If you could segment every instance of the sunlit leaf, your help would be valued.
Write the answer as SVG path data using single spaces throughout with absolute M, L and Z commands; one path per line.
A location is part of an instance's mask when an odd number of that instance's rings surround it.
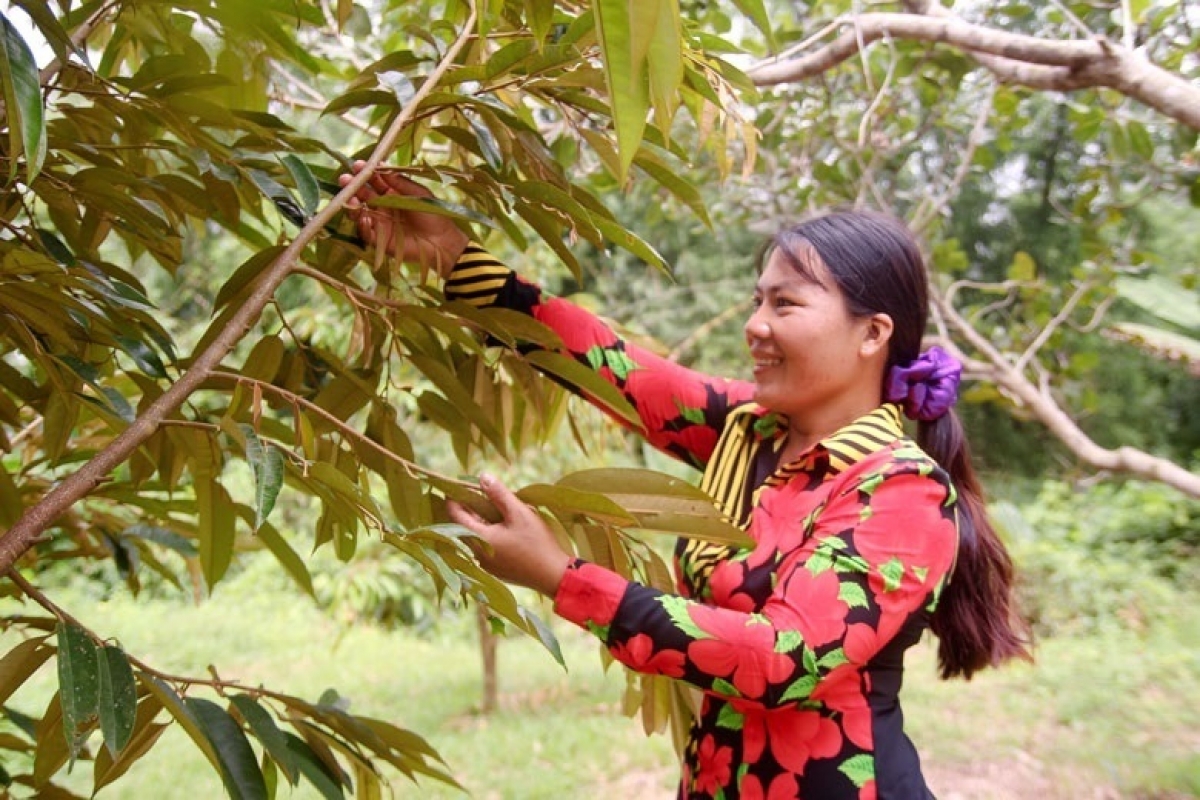
M 25 153 L 26 181 L 31 183 L 40 171 L 46 156 L 47 140 L 39 73 L 33 54 L 22 37 L 6 16 L 0 12 L 0 87 L 9 123 L 9 179 L 16 174 L 18 154 Z
M 649 106 L 649 93 L 646 54 L 647 39 L 653 31 L 657 8 L 653 3 L 643 3 L 632 0 L 595 0 L 593 7 L 605 68 L 620 157 L 619 179 L 624 180 L 643 135 Z

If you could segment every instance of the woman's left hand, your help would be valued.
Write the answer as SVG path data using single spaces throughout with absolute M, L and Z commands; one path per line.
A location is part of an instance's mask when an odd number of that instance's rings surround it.
M 475 547 L 479 562 L 484 569 L 504 581 L 531 588 L 550 597 L 554 596 L 572 557 L 563 550 L 548 525 L 536 512 L 493 476 L 482 474 L 479 481 L 480 487 L 502 515 L 501 522 L 489 523 L 459 503 L 448 501 L 447 506 L 451 520 L 471 530 L 491 547 Z

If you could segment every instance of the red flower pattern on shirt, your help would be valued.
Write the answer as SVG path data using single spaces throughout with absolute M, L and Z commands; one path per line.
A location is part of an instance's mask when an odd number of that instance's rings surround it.
M 637 634 L 623 643 L 615 645 L 612 649 L 612 653 L 615 658 L 635 671 L 650 674 L 660 674 L 678 678 L 683 676 L 684 654 L 677 651 L 663 650 L 655 653 L 653 640 L 647 634 Z
M 699 791 L 714 795 L 720 788 L 729 784 L 732 773 L 732 748 L 728 747 L 718 746 L 713 736 L 704 737 L 699 746 L 698 753 L 698 766 L 694 778 L 695 787 Z

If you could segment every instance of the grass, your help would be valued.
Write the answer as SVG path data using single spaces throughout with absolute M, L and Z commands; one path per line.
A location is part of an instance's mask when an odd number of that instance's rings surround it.
M 212 664 L 224 676 L 313 699 L 332 686 L 351 702 L 352 711 L 383 718 L 427 736 L 474 798 L 670 798 L 676 774 L 670 743 L 665 737 L 644 738 L 639 724 L 620 715 L 618 705 L 624 679 L 620 670 L 602 671 L 593 639 L 564 623 L 555 623 L 569 671 L 564 672 L 539 645 L 524 639 L 505 640 L 500 647 L 501 698 L 498 713 L 481 717 L 479 656 L 470 624 L 450 622 L 430 637 L 337 623 L 291 592 L 258 582 L 248 575 L 222 586 L 214 598 L 197 607 L 181 600 L 136 601 L 122 595 L 101 602 L 75 589 L 54 596 L 87 624 L 161 670 L 202 676 Z M 936 682 L 932 648 L 921 645 L 911 658 L 904 695 L 910 733 L 922 753 L 931 785 L 941 798 L 1200 798 L 1200 632 L 1194 624 L 1180 623 L 1043 642 L 1035 665 L 1013 665 L 966 682 Z M 101 798 L 218 798 L 224 795 L 220 780 L 182 732 L 173 726 L 154 750 L 117 783 L 99 793 Z M 8 701 L 10 706 L 39 716 L 56 682 L 49 665 Z M 392 787 L 399 798 L 452 798 L 463 794 L 425 781 L 417 787 L 398 775 Z M 90 794 L 90 765 L 84 763 L 60 782 L 82 795 Z M 298 790 L 281 789 L 281 798 L 317 797 L 303 782 Z M 1177 619 L 1189 618 L 1183 600 Z

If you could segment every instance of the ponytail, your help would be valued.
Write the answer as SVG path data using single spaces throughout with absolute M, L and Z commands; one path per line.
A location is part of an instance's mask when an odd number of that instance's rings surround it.
M 938 659 L 940 676 L 945 679 L 961 676 L 968 680 L 978 671 L 1016 657 L 1031 660 L 1029 628 L 1017 613 L 1013 593 L 1013 567 L 1010 557 L 987 516 L 982 490 L 972 465 L 968 443 L 960 421 L 952 409 L 936 420 L 919 422 L 918 444 L 947 471 L 957 492 L 959 543 L 955 564 L 932 618 L 931 629 L 939 638 Z
M 955 565 L 934 612 L 931 627 L 939 639 L 939 667 L 942 678 L 961 676 L 968 679 L 977 671 L 1015 657 L 1029 658 L 1029 630 L 1016 614 L 1012 589 L 1013 571 L 1011 560 L 987 517 L 980 485 L 974 472 L 962 426 L 952 409 L 962 365 L 936 347 L 921 355 L 922 340 L 928 317 L 928 274 L 918 244 L 906 226 L 895 217 L 857 210 L 836 212 L 808 219 L 777 234 L 763 253 L 762 259 L 779 250 L 798 273 L 813 278 L 811 250 L 815 252 L 841 291 L 851 314 L 859 318 L 885 312 L 894 322 L 881 397 L 887 401 L 903 403 L 906 416 L 919 420 L 917 443 L 947 471 L 958 494 L 959 545 Z

